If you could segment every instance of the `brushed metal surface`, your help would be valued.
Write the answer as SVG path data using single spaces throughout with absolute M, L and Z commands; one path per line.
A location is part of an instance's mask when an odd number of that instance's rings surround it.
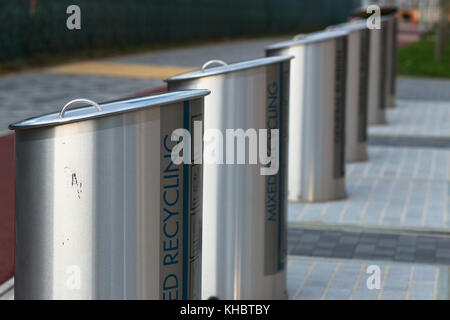
M 335 119 L 336 58 L 337 40 L 346 37 L 347 33 L 340 32 L 334 37 L 329 37 L 324 41 L 308 43 L 294 42 L 285 46 L 271 46 L 266 49 L 266 56 L 281 55 L 291 55 L 295 57 L 291 62 L 290 84 L 289 151 L 289 184 L 288 189 L 290 201 L 324 201 L 342 198 L 346 196 L 345 185 L 345 175 L 335 178 L 334 169 L 336 162 L 344 161 L 344 154 L 338 159 L 334 151 L 335 130 L 337 123 Z
M 396 107 L 396 92 L 397 60 L 398 38 L 398 21 L 394 14 L 390 18 L 389 26 L 390 38 L 391 62 L 390 66 L 391 70 L 390 75 L 391 73 L 388 107 Z
M 370 32 L 366 29 L 362 29 L 353 32 L 349 34 L 348 45 L 347 77 L 346 114 L 346 162 L 352 162 L 363 161 L 367 160 L 367 132 L 368 90 L 370 51 Z
M 386 117 L 382 99 L 382 74 L 381 69 L 383 68 L 381 56 L 383 51 L 382 42 L 382 31 L 379 29 L 373 29 L 369 32 L 371 33 L 370 56 L 369 81 L 369 93 L 368 116 L 368 125 L 385 124 L 386 122 Z
M 345 153 L 347 162 L 355 162 L 367 160 L 367 121 L 369 66 L 370 56 L 370 33 L 365 23 L 355 22 L 351 22 L 328 27 L 327 29 L 342 29 L 348 31 L 347 81 L 346 102 L 346 130 Z
M 281 247 L 278 252 L 281 261 L 280 269 L 268 275 L 265 264 L 272 262 L 269 245 L 264 241 L 274 235 L 265 233 L 267 191 L 266 187 L 267 177 L 260 174 L 261 165 L 204 164 L 203 227 L 202 298 L 217 297 L 221 299 L 281 299 L 286 297 L 286 274 L 284 262 L 286 255 L 285 244 L 287 199 L 285 191 L 277 193 L 276 200 L 280 206 L 278 217 L 280 231 L 278 240 Z M 205 130 L 219 130 L 225 136 L 225 129 L 268 129 L 267 119 L 268 91 L 276 81 L 278 99 L 281 99 L 281 81 L 288 82 L 289 57 L 264 59 L 265 63 L 249 68 L 217 67 L 205 73 L 205 77 L 199 77 L 199 72 L 193 72 L 194 77 L 189 74 L 167 79 L 169 90 L 208 88 L 212 92 L 205 100 Z M 279 183 L 284 190 L 286 184 L 287 124 L 280 127 L 281 146 L 280 153 Z M 282 111 L 287 119 L 288 97 L 285 93 Z M 284 86 L 287 94 L 288 83 Z
M 392 93 L 391 95 L 392 87 L 392 79 L 394 71 L 393 68 L 393 26 L 394 28 L 393 20 L 393 16 L 384 16 L 381 23 L 382 41 L 383 41 L 382 46 L 382 66 L 385 69 L 384 74 L 385 77 L 382 83 L 384 86 L 383 93 L 384 91 L 384 110 L 390 107 L 392 103 Z
M 162 254 L 162 194 L 160 183 L 164 168 L 161 147 L 167 130 L 168 135 L 173 128 L 183 124 L 185 106 L 182 100 L 146 108 L 141 99 L 136 99 L 135 110 L 122 113 L 107 114 L 102 117 L 80 119 L 75 122 L 17 130 L 15 136 L 16 211 L 15 218 L 15 299 L 162 299 L 164 282 L 161 277 L 164 260 Z M 182 284 L 188 286 L 188 299 L 200 298 L 200 282 L 194 283 L 182 278 L 176 288 L 180 288 L 180 299 Z M 190 98 L 190 109 L 202 114 L 204 100 L 198 95 Z M 190 271 L 201 272 L 199 263 L 190 265 Z M 187 176 L 182 174 L 179 181 L 184 181 Z M 163 230 L 174 230 L 172 225 Z M 186 193 L 181 189 L 180 198 Z

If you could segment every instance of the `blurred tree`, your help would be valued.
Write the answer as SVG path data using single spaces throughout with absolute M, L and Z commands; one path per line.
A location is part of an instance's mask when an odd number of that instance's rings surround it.
M 450 0 L 440 0 L 439 4 L 439 8 L 440 16 L 437 28 L 435 56 L 436 61 L 440 62 L 444 51 L 444 49 L 448 39 L 448 18 L 449 14 Z

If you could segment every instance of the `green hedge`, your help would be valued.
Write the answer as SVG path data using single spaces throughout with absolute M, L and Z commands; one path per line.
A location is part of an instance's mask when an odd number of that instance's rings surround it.
M 0 0 L 0 61 L 17 60 L 37 53 L 56 52 L 87 48 L 103 48 L 119 46 L 198 40 L 211 38 L 289 32 L 306 28 L 316 28 L 344 21 L 355 6 L 354 0 L 169 0 L 34 0 L 35 8 L 31 8 L 32 0 Z M 66 8 L 73 3 L 81 7 L 81 30 L 67 30 L 66 25 Z

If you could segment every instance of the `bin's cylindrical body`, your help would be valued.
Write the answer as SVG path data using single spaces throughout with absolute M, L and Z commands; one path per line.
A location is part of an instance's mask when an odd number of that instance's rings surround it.
M 385 109 L 386 103 L 386 68 L 385 55 L 383 55 L 383 48 L 382 33 L 381 29 L 370 29 L 370 50 L 369 73 L 369 88 L 368 93 L 369 97 L 368 108 L 368 125 L 374 125 L 386 123 Z
M 328 31 L 306 35 L 301 39 L 284 42 L 269 46 L 266 50 L 266 55 L 270 56 L 279 55 L 291 55 L 296 58 L 291 61 L 289 135 L 290 139 L 289 154 L 289 184 L 288 188 L 289 200 L 294 201 L 326 201 L 345 197 L 345 112 L 347 44 L 347 32 L 341 31 Z
M 84 107 L 67 111 L 62 118 L 56 113 L 29 119 L 9 126 L 15 130 L 15 179 L 16 183 L 15 228 L 15 299 L 200 299 L 201 281 L 201 206 L 195 205 L 202 200 L 202 165 L 174 164 L 170 152 L 178 142 L 170 140 L 172 130 L 184 128 L 190 131 L 194 120 L 201 120 L 203 113 L 203 97 L 208 90 L 169 93 L 102 104 L 102 112 L 92 107 Z
M 398 21 L 394 13 L 389 16 L 390 50 L 391 48 L 391 62 L 390 67 L 391 69 L 390 76 L 391 74 L 389 90 L 388 107 L 395 107 L 396 103 L 396 86 L 397 64 L 397 60 L 398 38 Z
M 384 110 L 388 108 L 390 104 L 391 95 L 392 73 L 393 73 L 392 66 L 393 60 L 392 53 L 392 35 L 391 20 L 390 16 L 382 16 L 381 21 L 381 63 L 381 77 L 380 82 L 381 90 L 381 103 L 380 107 Z
M 384 6 L 380 8 L 381 10 L 381 29 L 371 29 L 371 50 L 369 96 L 369 125 L 386 124 L 385 108 L 395 106 L 396 78 L 397 42 L 397 21 L 396 16 L 397 8 L 392 6 Z M 353 17 L 360 18 L 364 24 L 372 13 L 368 13 L 365 9 L 358 9 L 353 13 Z
M 249 132 L 255 129 L 258 135 L 258 144 L 262 141 L 259 135 L 261 129 L 279 129 L 279 158 L 278 171 L 265 176 L 261 174 L 262 163 L 258 160 L 257 164 L 250 164 L 247 154 L 245 164 L 230 164 L 228 157 L 228 149 L 218 150 L 224 163 L 229 164 L 219 164 L 217 158 L 204 165 L 202 290 L 202 298 L 207 299 L 214 296 L 220 299 L 281 299 L 286 297 L 286 212 L 287 208 L 286 187 L 287 124 L 289 77 L 289 57 L 266 58 L 196 71 L 167 79 L 169 90 L 204 88 L 211 90 L 211 95 L 205 98 L 205 159 L 208 151 L 206 146 L 213 143 L 208 134 L 215 131 L 223 136 L 223 146 L 230 143 L 238 144 L 239 138 L 235 140 L 226 135 L 226 130 L 242 129 Z M 255 146 L 256 140 L 247 138 L 246 151 L 251 150 L 250 144 Z
M 347 162 L 354 162 L 367 160 L 367 125 L 369 66 L 370 56 L 370 32 L 365 23 L 357 22 L 352 22 L 333 26 L 327 29 L 336 30 L 344 30 L 348 32 L 347 82 L 346 95 L 346 126 L 345 153 Z

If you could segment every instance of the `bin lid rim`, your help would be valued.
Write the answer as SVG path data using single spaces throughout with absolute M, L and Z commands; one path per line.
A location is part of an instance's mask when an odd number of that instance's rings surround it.
M 395 15 L 399 10 L 399 7 L 395 6 L 379 6 L 380 8 L 381 13 L 380 11 L 382 17 L 385 16 Z M 372 14 L 367 13 L 367 7 L 363 6 L 360 7 L 356 8 L 351 14 L 352 17 L 355 17 L 366 18 Z
M 311 44 L 319 42 L 338 38 L 346 36 L 350 33 L 342 28 L 338 30 L 323 30 L 311 33 L 305 34 L 305 37 L 297 40 L 290 40 L 277 43 L 270 45 L 265 48 L 267 50 L 280 49 L 308 44 Z
M 294 58 L 294 56 L 274 56 L 272 57 L 266 57 L 257 59 L 238 62 L 230 64 L 226 66 L 222 66 L 222 65 L 205 69 L 204 70 L 200 69 L 193 71 L 173 76 L 164 80 L 166 82 L 171 82 L 187 80 L 196 79 L 216 75 L 234 72 L 253 68 L 276 63 L 287 61 Z
M 363 25 L 367 25 L 366 24 L 367 19 L 366 18 L 356 17 L 354 18 L 356 19 L 348 22 L 347 23 L 362 23 Z M 380 18 L 380 22 L 383 22 L 395 20 L 396 19 L 392 19 L 392 16 L 385 15 L 381 15 Z M 343 23 L 341 24 L 347 24 L 345 23 Z M 373 29 L 376 30 L 378 29 Z M 371 31 L 373 31 L 372 29 Z
M 366 20 L 359 19 L 357 20 L 351 21 L 337 24 L 333 25 L 331 25 L 327 28 L 331 28 L 328 30 L 345 30 L 351 32 L 363 30 L 371 30 L 367 28 Z
M 63 117 L 60 117 L 60 112 L 54 112 L 29 118 L 9 125 L 9 130 L 19 130 L 36 128 L 62 125 L 70 123 L 83 121 L 96 118 L 105 117 L 139 110 L 154 106 L 160 106 L 203 97 L 210 94 L 210 90 L 203 89 L 199 90 L 182 90 L 155 94 L 100 103 L 101 111 L 99 111 L 93 106 L 88 106 L 84 105 L 66 111 Z

